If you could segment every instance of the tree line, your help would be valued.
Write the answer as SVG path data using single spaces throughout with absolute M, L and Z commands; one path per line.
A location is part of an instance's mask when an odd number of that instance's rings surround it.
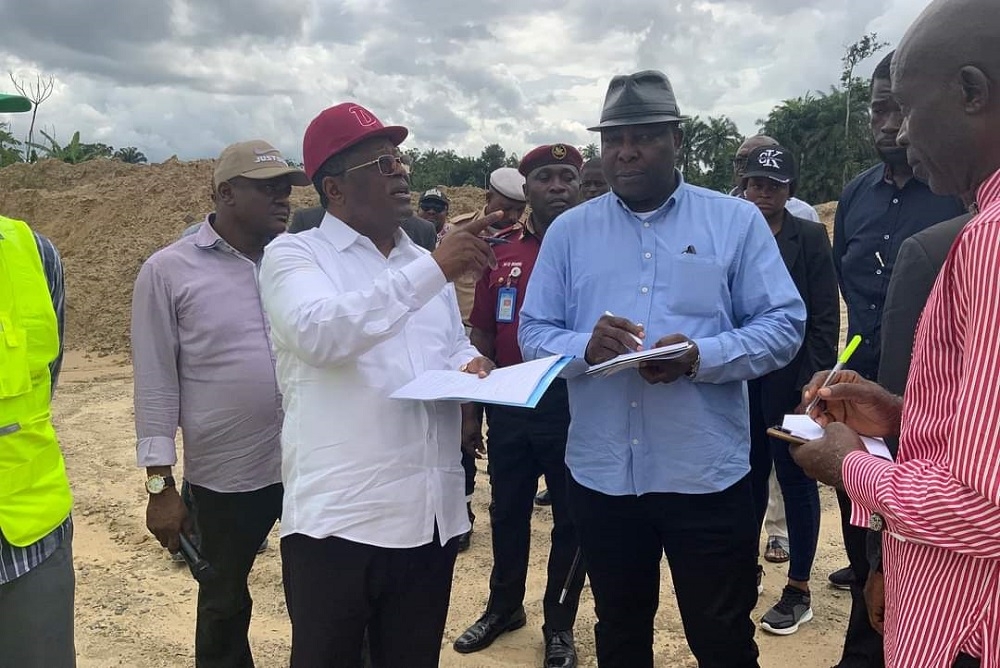
M 854 75 L 857 65 L 884 48 L 874 32 L 845 48 L 841 81 L 826 91 L 815 91 L 778 103 L 765 118 L 757 119 L 757 132 L 772 136 L 796 156 L 800 174 L 797 196 L 814 203 L 836 200 L 849 178 L 877 160 L 869 131 L 869 81 Z M 677 157 L 678 167 L 688 182 L 726 193 L 733 185 L 732 159 L 745 137 L 727 115 L 704 118 L 696 116 L 684 122 L 685 141 Z M 508 153 L 501 145 L 494 143 L 483 148 L 478 157 L 460 155 L 452 150 L 406 150 L 412 165 L 411 186 L 418 191 L 438 186 L 468 186 L 485 187 L 490 173 L 502 166 L 516 167 L 520 160 L 516 153 Z M 43 142 L 35 142 L 30 135 L 22 142 L 11 134 L 9 124 L 0 123 L 0 167 L 13 163 L 48 158 L 74 163 L 104 157 L 131 163 L 146 163 L 146 156 L 136 147 L 115 148 L 102 143 L 84 143 L 76 131 L 65 145 L 52 134 L 40 130 Z M 597 156 L 600 148 L 594 143 L 579 148 L 586 159 Z M 39 78 L 38 87 L 42 94 L 32 98 L 44 101 L 45 81 Z

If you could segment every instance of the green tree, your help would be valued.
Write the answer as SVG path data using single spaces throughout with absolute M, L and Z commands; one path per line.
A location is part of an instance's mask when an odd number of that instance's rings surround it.
M 800 175 L 797 195 L 808 202 L 821 203 L 837 199 L 843 188 L 844 174 L 854 175 L 877 159 L 872 143 L 869 129 L 868 82 L 854 77 L 848 90 L 832 87 L 829 92 L 808 93 L 804 96 L 784 101 L 772 110 L 766 119 L 759 120 L 760 131 L 775 138 L 796 156 Z M 846 128 L 842 122 L 849 97 L 851 106 L 850 123 Z
M 584 160 L 588 160 L 599 157 L 600 153 L 599 146 L 595 143 L 591 143 L 581 149 L 581 153 Z
M 493 143 L 483 148 L 478 161 L 478 166 L 482 173 L 476 175 L 477 179 L 482 182 L 486 182 L 488 175 L 497 169 L 506 166 L 507 157 L 506 152 L 499 144 Z
M 844 123 L 845 153 L 850 154 L 854 147 L 850 144 L 853 135 L 851 131 L 852 101 L 856 80 L 854 73 L 856 67 L 864 60 L 870 57 L 888 45 L 888 42 L 879 42 L 877 33 L 871 32 L 847 47 L 842 60 L 843 68 L 840 82 L 842 90 L 846 92 Z M 850 174 L 847 163 L 845 164 L 842 179 L 842 186 L 845 185 Z
M 708 128 L 705 122 L 698 116 L 689 118 L 681 124 L 684 134 L 684 141 L 677 158 L 679 168 L 683 174 L 686 181 L 695 184 L 703 183 L 704 176 L 700 160 L 699 151 L 707 133 Z
M 140 150 L 132 146 L 120 148 L 113 155 L 114 159 L 127 163 L 134 164 L 143 164 L 148 162 L 147 158 Z M 291 160 L 288 164 L 293 164 Z M 296 164 L 295 166 L 301 166 Z
M 38 131 L 48 143 L 44 144 L 31 143 L 31 147 L 39 152 L 42 158 L 54 159 L 73 164 L 78 164 L 98 157 L 102 157 L 106 154 L 110 155 L 111 148 L 101 144 L 85 144 L 80 141 L 80 132 L 76 131 L 68 144 L 62 145 L 51 135 L 43 130 Z
M 728 192 L 731 187 L 732 177 L 731 164 L 732 158 L 744 138 L 733 121 L 726 116 L 710 117 L 704 121 L 696 116 L 683 123 L 685 134 L 684 145 L 678 157 L 679 166 L 688 182 L 722 192 Z
M 21 142 L 16 139 L 11 132 L 9 123 L 0 123 L 0 167 L 4 167 L 11 164 L 22 161 L 23 157 L 21 151 Z

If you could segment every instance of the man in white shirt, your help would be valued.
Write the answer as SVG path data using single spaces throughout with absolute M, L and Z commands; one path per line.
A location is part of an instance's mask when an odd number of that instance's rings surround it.
M 323 111 L 306 129 L 303 148 L 305 167 L 327 213 L 318 228 L 279 238 L 266 249 L 260 276 L 262 300 L 271 325 L 285 416 L 282 434 L 282 476 L 285 487 L 281 547 L 286 600 L 293 631 L 291 667 L 359 666 L 364 630 L 369 631 L 373 664 L 382 666 L 433 667 L 438 663 L 459 536 L 468 530 L 460 442 L 460 409 L 456 403 L 392 401 L 388 395 L 424 371 L 451 369 L 486 375 L 494 366 L 470 344 L 460 318 L 452 280 L 496 262 L 488 243 L 477 236 L 497 215 L 446 237 L 432 254 L 414 245 L 398 226 L 411 214 L 408 172 L 397 148 L 407 135 L 406 127 L 384 126 L 368 109 L 346 102 Z

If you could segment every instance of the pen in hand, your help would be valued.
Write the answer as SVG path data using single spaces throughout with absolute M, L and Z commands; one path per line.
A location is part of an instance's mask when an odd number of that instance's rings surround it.
M 836 363 L 827 376 L 822 386 L 816 390 L 816 394 L 805 410 L 806 415 L 810 414 L 820 400 L 819 391 L 824 388 L 830 385 L 836 373 L 842 370 L 862 341 L 861 335 L 855 335 L 847 345 Z
M 640 348 L 641 348 L 643 344 L 643 340 L 639 337 L 634 334 L 630 333 L 629 334 Z M 608 317 L 617 317 L 609 311 L 605 311 L 604 315 Z M 642 328 L 642 324 L 636 325 L 640 328 Z

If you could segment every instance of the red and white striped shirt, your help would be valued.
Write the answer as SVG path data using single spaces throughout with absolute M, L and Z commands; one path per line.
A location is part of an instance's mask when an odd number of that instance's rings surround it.
M 937 279 L 917 329 L 912 363 L 905 394 L 899 452 L 895 464 L 858 451 L 843 460 L 844 488 L 854 502 L 852 523 L 866 527 L 872 511 L 882 515 L 886 524 L 884 551 L 886 604 L 885 641 L 887 665 L 894 668 L 949 668 L 959 650 L 982 659 L 982 668 L 1000 668 L 1000 175 L 999 171 L 983 184 L 977 194 L 980 212 L 960 233 Z

